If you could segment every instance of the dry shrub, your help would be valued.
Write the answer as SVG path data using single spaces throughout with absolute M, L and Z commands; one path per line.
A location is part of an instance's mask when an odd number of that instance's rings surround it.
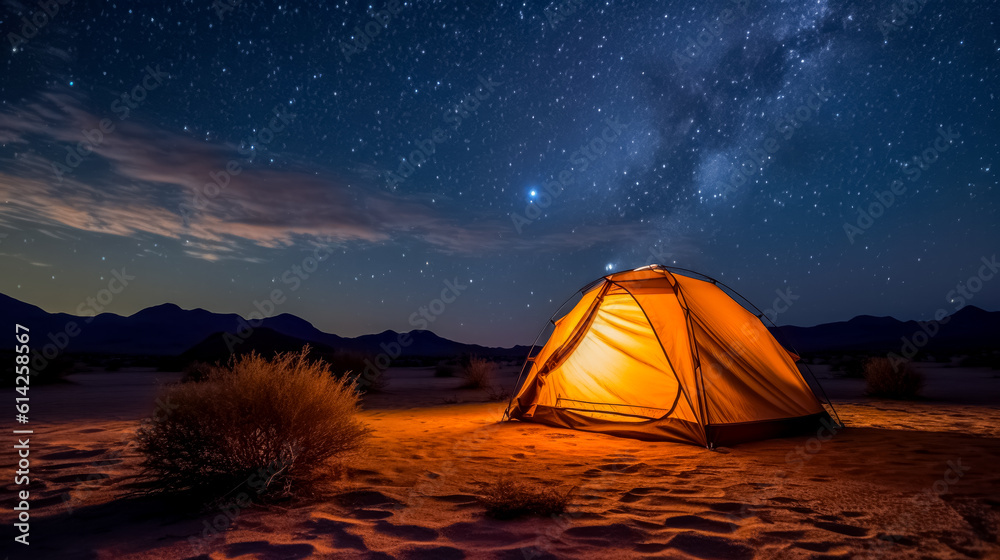
M 172 386 L 161 398 L 164 410 L 156 417 L 143 423 L 135 435 L 142 457 L 144 484 L 150 492 L 195 493 L 201 498 L 211 500 L 241 489 L 254 488 L 258 496 L 272 496 L 281 491 L 289 492 L 307 486 L 329 470 L 331 459 L 341 459 L 360 448 L 370 430 L 357 418 L 359 396 L 350 380 L 334 378 L 325 362 L 309 361 L 307 347 L 300 352 L 279 354 L 269 361 L 254 353 L 234 359 L 229 368 L 221 368 L 201 381 Z
M 487 485 L 478 500 L 486 509 L 486 515 L 499 519 L 512 519 L 524 516 L 550 516 L 564 513 L 573 489 L 564 493 L 560 493 L 551 488 L 514 480 L 508 476 L 502 474 L 496 481 Z
M 879 397 L 899 399 L 909 399 L 916 398 L 923 389 L 925 379 L 921 373 L 915 370 L 909 362 L 894 364 L 890 359 L 882 357 L 868 359 L 864 367 L 864 375 L 867 384 L 866 391 L 868 395 Z
M 480 358 L 472 356 L 462 370 L 462 377 L 465 379 L 464 388 L 480 389 L 488 389 L 492 387 L 492 382 L 496 367 L 494 363 L 486 359 Z

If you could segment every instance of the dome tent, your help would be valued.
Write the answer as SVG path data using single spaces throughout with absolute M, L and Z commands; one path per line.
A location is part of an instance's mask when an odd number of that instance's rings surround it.
M 651 440 L 675 441 L 711 447 L 799 433 L 833 421 L 794 363 L 797 358 L 778 343 L 760 320 L 729 296 L 715 279 L 704 280 L 678 273 L 686 270 L 653 265 L 604 276 L 580 290 L 580 301 L 556 322 L 548 341 L 535 356 L 529 356 L 518 380 L 525 378 L 511 400 L 503 418 Z

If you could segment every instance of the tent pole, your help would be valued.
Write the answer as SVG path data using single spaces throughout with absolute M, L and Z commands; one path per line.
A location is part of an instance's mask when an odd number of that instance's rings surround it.
M 565 305 L 585 289 L 595 282 L 591 282 L 573 294 L 562 303 L 550 317 L 548 321 L 537 334 L 529 350 L 516 382 L 514 386 L 507 406 L 499 422 L 502 422 L 510 419 L 509 412 L 518 389 L 518 387 L 525 372 L 526 367 L 534 349 L 539 339 L 550 324 L 554 324 L 552 318 L 556 316 L 562 309 Z
M 757 312 L 758 319 L 763 322 L 763 318 L 767 320 L 775 330 L 778 330 L 777 325 L 762 311 L 747 298 L 731 287 L 720 281 L 705 274 L 685 268 L 660 265 L 653 265 L 667 270 L 675 270 L 697 275 L 723 287 L 739 297 Z M 821 383 L 812 371 L 808 364 L 804 363 L 805 368 L 816 384 L 820 389 L 822 395 L 833 412 L 837 422 L 842 428 L 844 425 Z M 798 351 L 786 340 L 787 346 L 798 355 Z
M 673 374 L 678 385 L 679 392 L 684 395 L 685 400 L 688 404 L 691 411 L 697 418 L 698 412 L 695 408 L 684 386 L 680 379 L 676 369 L 673 365 L 669 355 L 666 351 L 660 338 L 645 309 L 632 292 L 625 287 L 614 281 L 609 281 L 623 290 L 631 297 L 644 316 L 651 329 L 665 359 Z M 696 393 L 696 401 L 700 403 L 697 399 L 698 395 Z M 707 440 L 707 431 L 706 433 L 706 442 Z M 675 410 L 676 406 L 671 411 Z

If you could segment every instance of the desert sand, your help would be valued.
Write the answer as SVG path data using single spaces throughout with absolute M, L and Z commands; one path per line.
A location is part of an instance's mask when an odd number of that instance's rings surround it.
M 322 496 L 268 506 L 184 515 L 165 512 L 154 500 L 129 498 L 122 489 L 135 473 L 138 458 L 127 440 L 141 418 L 151 413 L 159 385 L 176 381 L 180 375 L 137 371 L 75 374 L 71 384 L 33 388 L 32 523 L 30 553 L 5 542 L 12 558 L 135 559 L 459 558 L 533 559 L 542 558 L 1000 558 L 1000 378 L 995 370 L 920 366 L 928 374 L 927 399 L 915 403 L 864 398 L 861 380 L 831 379 L 822 367 L 816 368 L 847 427 L 829 438 L 803 437 L 770 440 L 711 451 L 689 445 L 645 442 L 516 422 L 497 423 L 506 403 L 485 402 L 485 392 L 457 389 L 460 379 L 434 378 L 431 368 L 390 369 L 387 392 L 366 396 L 364 418 L 375 430 L 367 452 L 354 460 Z M 497 521 L 485 517 L 474 496 L 502 472 L 573 492 L 570 511 L 558 517 Z M 11 526 L 11 503 L 4 503 L 3 523 Z M 516 370 L 506 369 L 502 382 L 512 386 Z M 10 473 L 13 455 L 4 453 L 2 467 Z M 206 528 L 216 520 L 222 531 Z

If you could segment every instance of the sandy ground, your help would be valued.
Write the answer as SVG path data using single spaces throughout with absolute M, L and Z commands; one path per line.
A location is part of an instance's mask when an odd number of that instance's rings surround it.
M 185 515 L 164 512 L 153 502 L 122 497 L 121 486 L 135 471 L 136 458 L 128 439 L 140 418 L 151 412 L 158 384 L 174 381 L 178 375 L 135 371 L 75 375 L 71 385 L 32 388 L 32 521 L 30 549 L 12 543 L 9 528 L 2 548 L 12 558 L 162 559 L 453 558 L 533 559 L 538 558 L 1000 558 L 1000 376 L 992 370 L 926 366 L 928 399 L 917 403 L 865 399 L 861 380 L 823 379 L 847 427 L 831 438 L 802 437 L 751 443 L 717 451 L 670 443 L 650 443 L 516 422 L 497 424 L 505 404 L 484 402 L 484 392 L 457 389 L 458 379 L 433 379 L 431 369 L 390 370 L 388 392 L 366 397 L 364 418 L 375 430 L 369 449 L 323 499 L 306 503 Z M 486 518 L 474 495 L 502 472 L 573 492 L 571 510 L 560 517 L 497 521 Z M 12 521 L 11 478 L 6 476 L 1 520 L 8 528 Z M 14 457 L 8 445 L 0 460 L 4 472 L 12 473 Z M 215 520 L 223 530 L 208 529 Z

